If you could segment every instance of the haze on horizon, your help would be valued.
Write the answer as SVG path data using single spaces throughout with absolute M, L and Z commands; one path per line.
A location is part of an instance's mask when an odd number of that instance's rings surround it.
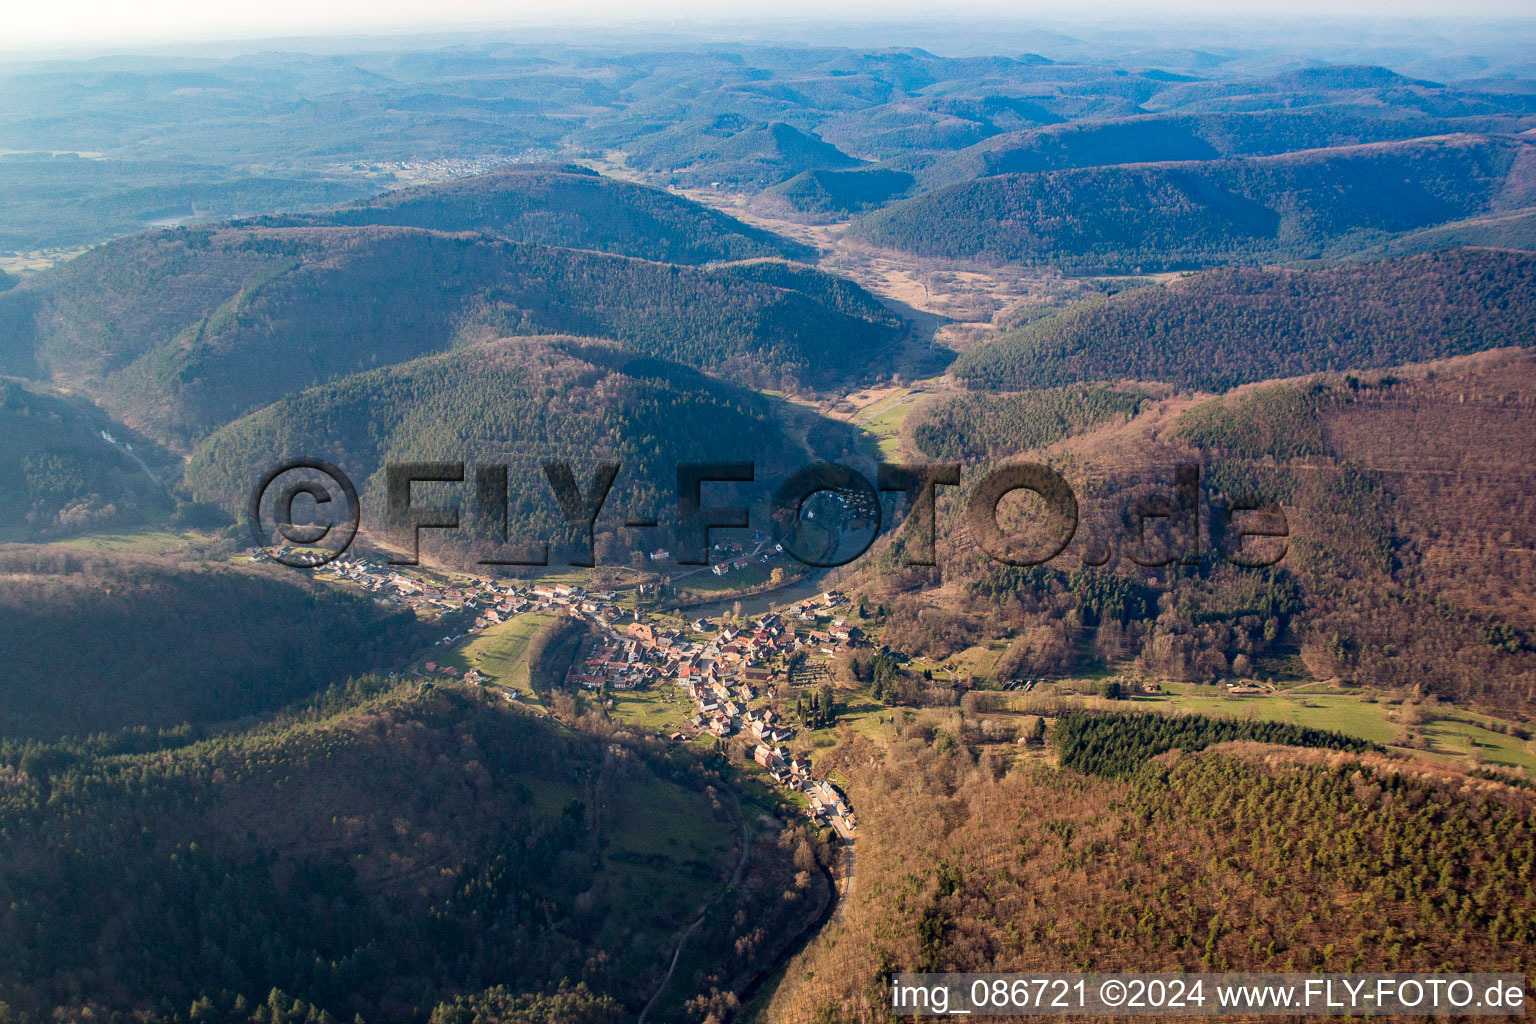
M 1088 22 L 1100 27 L 1117 19 L 1145 23 L 1164 18 L 1179 21 L 1218 19 L 1224 22 L 1297 18 L 1428 19 L 1446 23 L 1536 18 L 1527 0 L 1465 0 L 1451 15 L 1439 0 L 1290 0 L 1282 5 L 1265 0 L 1096 0 L 1070 4 L 1060 0 L 1033 0 L 1024 4 L 987 0 L 967 0 L 939 8 L 920 0 L 787 0 L 759 8 L 728 6 L 708 0 L 570 0 L 561 4 L 470 0 L 341 0 L 319 6 L 299 0 L 272 0 L 266 4 L 223 7 L 187 0 L 162 0 L 140 5 L 124 5 L 102 0 L 61 0 L 57 3 L 22 6 L 10 12 L 0 51 L 19 56 L 30 51 L 107 50 L 208 41 L 336 35 L 376 35 L 547 27 L 637 28 L 717 31 L 753 21 L 958 22 L 999 19 L 1009 22 Z

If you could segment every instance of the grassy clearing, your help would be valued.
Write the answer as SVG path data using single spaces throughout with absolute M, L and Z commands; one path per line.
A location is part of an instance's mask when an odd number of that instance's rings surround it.
M 545 706 L 530 684 L 530 671 L 526 656 L 528 645 L 540 628 L 554 619 L 555 615 L 540 613 L 520 614 L 508 621 L 489 628 L 466 643 L 436 659 L 440 665 L 452 666 L 462 671 L 477 669 L 494 683 L 516 690 L 525 704 L 541 709 Z
M 613 694 L 612 716 L 626 723 L 670 734 L 681 730 L 695 711 L 693 704 L 674 684 L 668 682 L 644 691 L 618 691 Z
M 624 848 L 645 855 L 663 855 L 680 859 L 689 857 L 726 867 L 734 847 L 732 834 L 723 811 L 712 806 L 705 794 L 689 792 L 684 795 L 674 786 L 647 781 L 627 787 L 622 806 L 609 805 L 606 809 L 608 819 L 625 837 Z
M 726 808 L 702 793 L 686 790 L 650 777 L 633 780 L 595 809 L 603 831 L 603 869 L 595 883 L 614 895 L 618 912 L 611 920 L 639 920 L 646 924 L 652 942 L 641 960 L 659 964 L 669 955 L 677 933 L 722 887 L 736 861 L 736 830 Z
M 909 667 L 919 671 L 926 669 L 931 670 L 935 680 L 963 679 L 968 676 L 979 678 L 991 678 L 998 660 L 1006 649 L 1008 642 L 1000 640 L 967 648 L 938 663 L 925 658 L 916 658 Z
M 808 754 L 814 762 L 817 752 L 835 745 L 842 739 L 841 728 L 845 726 L 862 735 L 872 738 L 889 726 L 879 720 L 897 713 L 893 708 L 875 700 L 865 693 L 836 690 L 836 698 L 839 706 L 838 721 L 835 726 L 814 730 L 798 729 L 795 738 L 788 745 L 794 754 Z
M 860 424 L 865 431 L 874 437 L 879 454 L 883 457 L 893 457 L 899 454 L 900 429 L 916 407 L 911 395 L 907 395 L 901 400 L 886 405 L 875 414 Z
M 1137 702 L 1163 705 L 1185 711 L 1251 720 L 1288 722 L 1307 727 L 1337 731 L 1389 746 L 1402 729 L 1387 719 L 1389 706 L 1378 703 L 1368 703 L 1355 696 L 1287 695 L 1267 697 L 1231 697 L 1218 693 L 1214 689 L 1169 683 L 1170 694 L 1142 698 Z
M 1463 759 L 1469 758 L 1491 767 L 1521 767 L 1536 774 L 1536 741 L 1529 741 L 1492 731 L 1484 726 L 1490 720 L 1465 712 L 1458 712 L 1425 726 L 1424 731 L 1432 741 L 1431 754 Z
M 717 576 L 712 572 L 707 571 L 676 581 L 676 588 L 682 595 L 718 595 L 762 585 L 770 581 L 772 566 L 753 559 L 746 568 L 730 570 L 725 576 Z
M 1388 717 L 1396 706 L 1367 693 L 1343 693 L 1323 687 L 1265 697 L 1229 697 L 1207 687 L 1174 683 L 1163 685 L 1167 693 L 1136 698 L 1133 702 L 1115 702 L 1092 696 L 1078 698 L 1086 706 L 1112 709 L 1132 706 L 1262 721 L 1282 721 L 1312 728 L 1337 731 L 1435 761 L 1452 762 L 1464 767 L 1471 761 L 1497 768 L 1521 768 L 1536 774 L 1536 742 L 1495 731 L 1489 726 L 1506 724 L 1490 717 L 1448 707 L 1424 709 L 1433 720 L 1418 728 L 1430 741 L 1428 749 L 1393 746 L 1405 728 Z
M 205 542 L 211 539 L 211 535 L 187 531 L 175 531 L 157 527 L 143 527 L 89 533 L 54 542 L 60 546 L 96 551 L 121 552 L 148 554 L 162 554 L 175 551 L 192 542 Z

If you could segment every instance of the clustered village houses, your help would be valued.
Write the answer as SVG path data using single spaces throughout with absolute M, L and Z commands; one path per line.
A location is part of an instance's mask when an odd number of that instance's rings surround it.
M 563 612 L 594 624 L 593 634 L 568 674 L 567 683 L 588 690 L 642 690 L 670 680 L 691 699 L 697 711 L 688 722 L 693 733 L 727 737 L 746 731 L 756 742 L 752 758 L 780 785 L 807 796 L 809 817 L 818 825 L 831 825 L 844 839 L 852 839 L 857 823 L 843 795 L 828 780 L 815 778 L 808 758 L 792 755 L 786 745 L 795 736 L 795 728 L 768 704 L 767 689 L 783 676 L 782 668 L 796 652 L 827 657 L 858 641 L 858 631 L 838 612 L 848 599 L 835 590 L 801 601 L 783 614 L 769 613 L 748 624 L 727 622 L 717 626 L 703 618 L 693 621 L 689 630 L 655 627 L 640 614 L 619 606 L 616 591 L 587 592 L 582 586 L 558 583 L 530 585 L 468 577 L 447 577 L 414 566 L 410 573 L 361 558 L 343 558 L 324 566 L 319 573 L 360 587 L 382 602 L 409 606 L 420 616 L 437 618 L 448 631 L 436 644 L 449 644 L 526 612 Z M 479 672 L 426 661 L 424 671 L 477 684 L 485 682 Z M 266 560 L 264 552 L 252 551 L 250 561 Z M 502 689 L 505 699 L 517 700 L 515 691 Z
M 785 744 L 795 737 L 795 728 L 770 706 L 767 691 L 782 675 L 777 665 L 785 664 L 797 652 L 830 656 L 857 640 L 857 630 L 836 612 L 848 599 L 834 591 L 798 603 L 785 617 L 773 612 L 748 623 L 711 624 L 707 619 L 694 620 L 689 630 L 660 629 L 638 618 L 622 624 L 626 611 L 610 619 L 601 608 L 596 613 L 602 627 L 571 671 L 567 681 L 584 689 L 637 690 L 672 681 L 692 700 L 696 710 L 688 723 L 693 731 L 723 738 L 745 731 L 756 741 L 752 757 L 782 786 L 807 795 L 812 820 L 833 826 L 843 838 L 852 838 L 856 822 L 842 795 L 828 781 L 814 779 L 809 759 L 792 755 Z M 582 602 L 578 614 L 591 615 Z

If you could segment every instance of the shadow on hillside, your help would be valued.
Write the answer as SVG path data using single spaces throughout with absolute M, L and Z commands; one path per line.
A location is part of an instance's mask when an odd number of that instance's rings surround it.
M 942 374 L 957 357 L 958 353 L 936 341 L 937 332 L 946 325 L 955 322 L 952 318 L 916 308 L 902 301 L 885 296 L 877 296 L 884 305 L 903 319 L 907 326 L 901 345 L 895 354 L 893 369 L 907 380 L 917 380 Z

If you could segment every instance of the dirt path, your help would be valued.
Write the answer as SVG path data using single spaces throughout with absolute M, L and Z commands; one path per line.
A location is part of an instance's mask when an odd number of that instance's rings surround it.
M 738 887 L 748 861 L 751 844 L 751 835 L 738 798 L 733 797 L 735 814 L 741 834 L 741 854 L 735 869 L 727 885 L 721 892 L 680 935 L 667 972 L 637 1018 L 637 1024 L 643 1024 L 652 1008 L 671 982 L 683 951 L 688 941 L 704 923 L 713 907 L 725 893 Z

